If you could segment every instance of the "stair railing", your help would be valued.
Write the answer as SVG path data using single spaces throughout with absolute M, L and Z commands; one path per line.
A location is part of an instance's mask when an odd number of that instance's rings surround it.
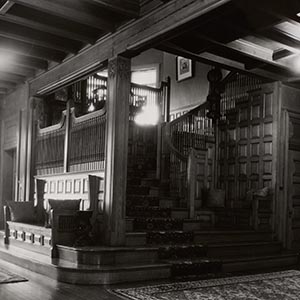
M 171 195 L 177 196 L 181 199 L 179 205 L 184 206 L 189 206 L 188 201 L 190 191 L 188 191 L 188 160 L 191 149 L 206 150 L 215 143 L 214 126 L 212 120 L 207 117 L 208 108 L 208 104 L 204 103 L 195 108 L 178 118 L 169 123 L 165 123 L 163 127 L 163 140 L 162 163 L 164 166 L 165 172 L 161 175 L 161 179 L 169 181 Z

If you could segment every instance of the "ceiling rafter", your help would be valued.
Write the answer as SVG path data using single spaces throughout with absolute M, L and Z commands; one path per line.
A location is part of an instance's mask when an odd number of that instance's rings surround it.
M 86 34 L 87 35 L 79 34 L 78 32 L 67 30 L 69 29 L 61 29 L 57 27 L 44 24 L 40 22 L 37 22 L 33 20 L 21 17 L 19 17 L 8 13 L 4 15 L 0 15 L 0 20 L 5 21 L 9 23 L 16 24 L 29 28 L 34 29 L 38 29 L 41 31 L 55 35 L 65 38 L 78 41 L 87 43 L 92 44 L 95 42 L 95 39 L 90 37 Z
M 0 80 L 0 88 L 4 88 L 8 90 L 13 89 L 16 87 L 16 83 L 11 82 L 4 80 Z
M 1 71 L 23 76 L 28 77 L 32 77 L 35 73 L 35 69 L 13 65 L 9 65 L 9 66 L 1 68 Z
M 0 14 L 6 14 L 9 10 L 14 4 L 14 2 L 10 0 L 6 1 L 0 8 Z
M 82 11 L 53 2 L 45 0 L 12 0 L 17 4 L 21 5 L 41 11 L 45 12 L 52 15 L 61 17 L 67 20 L 69 20 L 99 29 L 109 31 L 113 31 L 114 27 L 113 23 L 98 17 L 92 15 Z
M 51 49 L 61 51 L 65 53 L 76 53 L 80 48 L 80 46 L 66 40 L 65 43 L 62 39 L 53 37 L 47 39 L 47 34 L 44 34 L 44 36 L 42 39 L 42 32 L 38 33 L 39 32 L 33 33 L 35 32 L 29 33 L 25 30 L 21 30 L 23 29 L 17 30 L 11 29 L 4 24 L 4 26 L 0 20 L 0 35 L 1 37 L 19 41 L 26 43 Z
M 4 72 L 0 71 L 0 80 L 2 80 L 10 82 L 15 82 L 19 83 L 21 82 L 25 82 L 26 78 L 25 76 L 14 74 L 6 72 Z
M 4 88 L 1 88 L 0 86 L 0 94 L 4 95 L 5 94 L 8 92 L 8 89 Z
M 12 58 L 9 62 L 9 65 L 13 66 L 22 67 L 20 68 L 24 67 L 38 70 L 39 69 L 44 70 L 48 68 L 48 64 L 47 60 L 45 60 L 29 56 L 21 54 L 13 53 L 13 60 Z M 6 55 L 9 54 L 12 52 L 5 50 L 4 52 L 1 48 L 0 50 L 0 55 L 8 56 Z
M 66 57 L 66 53 L 60 51 L 39 46 L 35 46 L 29 43 L 25 43 L 23 42 L 5 38 L 1 37 L 0 38 L 0 51 L 3 50 L 10 51 L 13 53 L 24 55 L 24 54 L 33 57 L 43 59 L 51 60 L 56 62 L 60 62 Z
M 139 16 L 140 7 L 139 5 L 139 1 L 133 0 L 83 0 L 85 1 L 94 4 L 98 5 L 101 7 L 106 8 L 123 15 L 130 17 L 135 18 Z
M 246 74 L 250 75 L 254 75 L 262 77 L 266 79 L 270 78 L 274 80 L 285 80 L 287 78 L 277 73 L 274 73 L 260 69 L 250 70 L 246 69 L 244 63 L 237 62 L 237 61 L 222 57 L 211 53 L 205 52 L 198 54 L 189 51 L 177 45 L 175 45 L 169 42 L 165 42 L 157 46 L 158 49 L 177 55 L 183 56 L 203 63 L 208 64 L 229 70 L 237 71 Z

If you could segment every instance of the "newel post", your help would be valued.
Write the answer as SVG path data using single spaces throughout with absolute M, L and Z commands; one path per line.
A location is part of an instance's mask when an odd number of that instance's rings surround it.
M 108 91 L 107 112 L 105 162 L 105 189 L 104 202 L 105 224 L 105 243 L 112 246 L 125 245 L 125 215 L 126 195 L 127 173 L 128 139 L 129 115 L 130 78 L 130 59 L 119 56 L 109 59 L 108 68 Z

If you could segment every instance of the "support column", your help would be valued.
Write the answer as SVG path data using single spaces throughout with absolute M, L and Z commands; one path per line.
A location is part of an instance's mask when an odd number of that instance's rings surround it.
M 30 201 L 33 200 L 34 190 L 34 159 L 35 155 L 34 151 L 35 133 L 35 119 L 34 112 L 36 105 L 36 100 L 33 96 L 29 99 L 28 112 L 28 120 L 27 142 L 27 158 L 26 179 L 26 201 Z
M 105 223 L 105 240 L 107 245 L 116 246 L 125 244 L 125 215 L 126 195 L 127 173 L 128 139 L 129 117 L 130 76 L 130 60 L 121 56 L 117 56 L 109 60 L 108 67 L 108 91 L 107 112 L 106 138 L 105 173 L 105 190 L 104 201 Z

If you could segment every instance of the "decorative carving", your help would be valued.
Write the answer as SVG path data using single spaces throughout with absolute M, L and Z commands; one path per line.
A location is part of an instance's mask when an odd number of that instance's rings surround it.
M 109 59 L 108 70 L 108 74 L 109 78 L 113 78 L 118 74 L 122 79 L 129 80 L 130 78 L 130 59 L 125 58 L 120 56 L 118 56 L 114 58 L 110 60 Z

